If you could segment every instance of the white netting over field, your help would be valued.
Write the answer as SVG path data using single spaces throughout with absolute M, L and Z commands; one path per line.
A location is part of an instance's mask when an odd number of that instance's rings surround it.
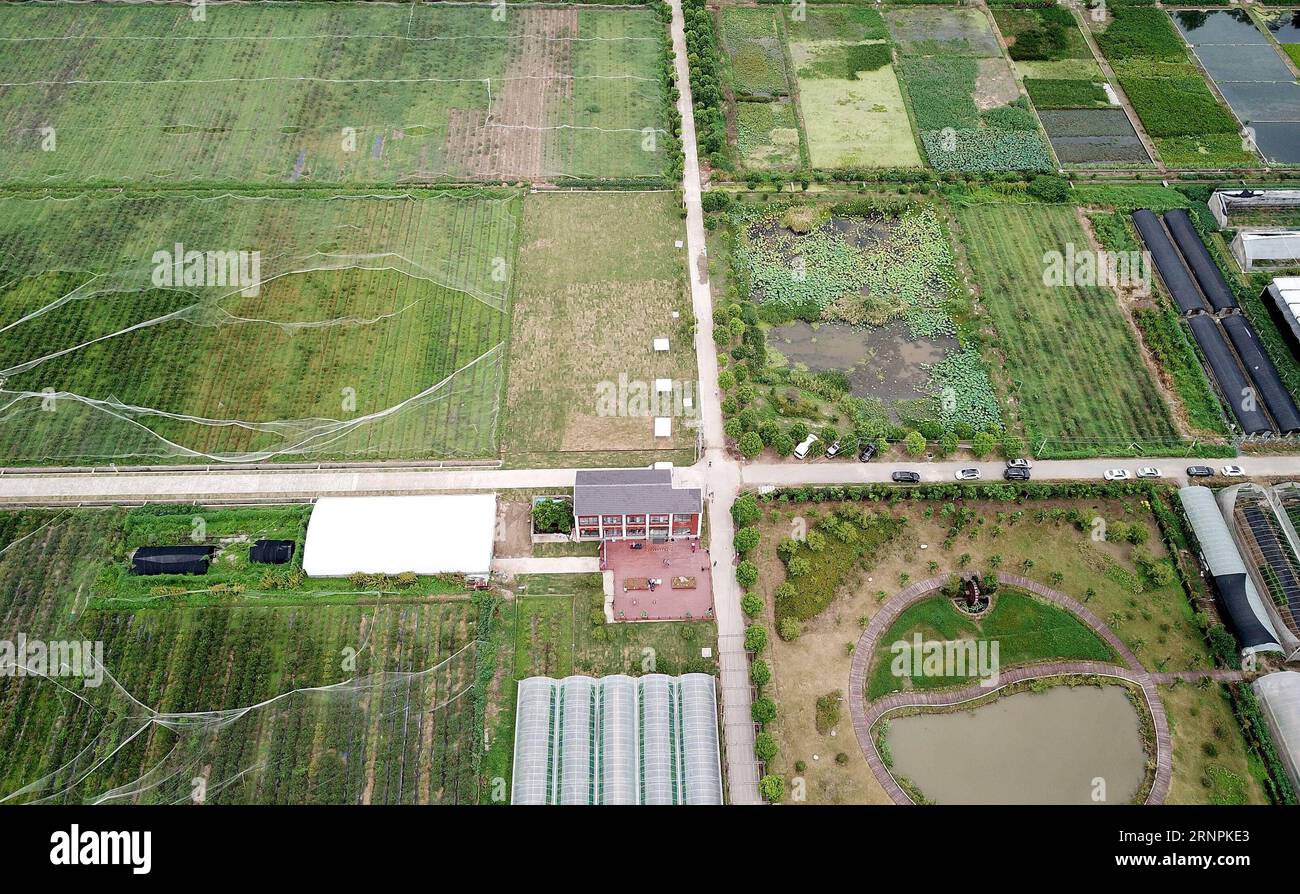
M 0 803 L 290 803 L 350 804 L 474 803 L 478 784 L 472 757 L 475 747 L 475 668 L 479 643 L 472 642 L 438 664 L 420 671 L 376 673 L 327 686 L 296 689 L 259 703 L 231 709 L 188 713 L 162 713 L 140 702 L 107 671 L 100 689 L 71 688 L 58 679 L 41 680 L 38 684 L 62 688 L 70 717 L 95 727 L 82 748 L 63 763 L 1 798 Z
M 515 195 L 409 195 L 253 197 L 109 194 L 73 197 L 0 198 L 0 462 L 84 462 L 180 458 L 209 462 L 253 462 L 281 458 L 482 456 L 493 452 L 519 202 Z
M 258 3 L 207 3 L 203 20 L 195 21 L 187 4 L 1 4 L 0 13 L 0 181 L 41 184 L 113 181 L 397 184 L 435 179 L 612 178 L 659 177 L 668 161 L 663 23 L 647 8 L 603 9 L 407 3 Z

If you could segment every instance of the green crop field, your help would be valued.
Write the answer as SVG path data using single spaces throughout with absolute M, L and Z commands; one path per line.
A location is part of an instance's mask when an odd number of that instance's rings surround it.
M 68 198 L 44 193 L 0 200 L 0 463 L 89 463 L 113 460 L 261 461 L 270 459 L 483 456 L 494 452 L 519 201 L 514 195 L 437 194 L 352 197 L 301 192 L 284 199 L 262 196 L 138 195 L 105 192 Z M 198 264 L 196 277 L 175 278 L 173 261 L 194 252 L 259 252 L 256 296 Z
M 721 14 L 721 32 L 732 75 L 734 88 L 738 94 L 767 97 L 787 95 L 789 89 L 777 16 L 772 9 L 764 8 L 726 7 Z
M 1258 164 L 1259 158 L 1244 149 L 1236 120 L 1211 91 L 1167 13 L 1160 9 L 1117 6 L 1111 12 L 1111 21 L 1096 36 L 1099 47 L 1110 62 L 1120 84 L 1163 160 L 1175 168 L 1220 167 L 1243 167 Z
M 487 676 L 483 671 L 495 610 L 493 601 L 429 597 L 418 586 L 402 592 L 354 594 L 348 602 L 329 602 L 310 586 L 276 591 L 298 604 L 266 604 L 250 590 L 221 604 L 193 607 L 171 595 L 158 595 L 144 609 L 111 608 L 113 593 L 133 590 L 124 573 L 127 550 L 141 538 L 154 542 L 177 522 L 189 532 L 194 512 L 208 522 L 207 540 L 219 546 L 214 565 L 227 565 L 223 555 L 246 551 L 249 536 L 294 531 L 306 515 L 303 509 L 221 510 L 177 509 L 0 513 L 0 602 L 8 641 L 21 632 L 30 640 L 102 643 L 100 684 L 83 687 L 79 679 L 6 676 L 0 682 L 0 801 L 47 803 L 474 803 L 480 796 L 479 766 Z M 149 577 L 163 591 L 179 578 L 190 586 L 228 587 L 240 569 L 227 566 L 202 577 Z
M 668 160 L 662 27 L 650 9 L 513 8 L 501 21 L 482 6 L 341 3 L 208 5 L 200 22 L 187 5 L 3 4 L 0 19 L 0 182 L 39 184 L 128 183 L 389 184 L 449 179 L 542 179 L 564 177 L 659 178 Z
M 983 9 L 911 7 L 887 10 L 886 19 L 900 56 L 897 72 L 929 165 L 940 171 L 1047 170 L 1054 168 L 1051 153 Z
M 990 205 L 962 208 L 956 213 L 982 300 L 999 332 L 995 349 L 1002 356 L 1009 397 L 1017 409 L 1031 445 L 1041 455 L 1061 455 L 1096 448 L 1127 453 L 1135 443 L 1149 450 L 1178 442 L 1179 438 L 1169 410 L 1142 362 L 1137 340 L 1112 290 L 1086 285 L 1045 285 L 1047 252 L 1065 253 L 1069 243 L 1078 251 L 1090 248 L 1088 237 L 1071 207 L 1063 206 Z
M 783 99 L 770 102 L 736 102 L 737 135 L 736 148 L 746 167 L 758 169 L 797 168 L 800 161 L 799 123 L 793 104 Z

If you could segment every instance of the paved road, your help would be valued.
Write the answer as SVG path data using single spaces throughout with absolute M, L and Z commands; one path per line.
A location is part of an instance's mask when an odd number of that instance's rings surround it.
M 684 155 L 683 194 L 687 215 L 688 276 L 696 325 L 696 349 L 705 456 L 695 471 L 707 473 L 707 507 L 710 529 L 710 550 L 715 562 L 713 589 L 718 632 L 723 722 L 729 801 L 733 804 L 761 804 L 758 788 L 758 765 L 755 757 L 748 661 L 743 648 L 744 617 L 740 609 L 740 591 L 734 577 L 733 525 L 729 510 L 742 482 L 737 465 L 726 454 L 721 410 L 716 395 L 717 361 L 713 338 L 712 302 L 707 267 L 707 252 L 701 200 L 701 185 L 681 0 L 670 0 L 672 11 L 671 30 Z
M 157 501 L 167 500 L 244 502 L 301 499 L 338 495 L 412 494 L 521 488 L 572 487 L 575 469 L 445 469 L 389 467 L 379 468 L 304 470 L 300 469 L 216 470 L 203 472 L 109 471 L 39 474 L 18 470 L 0 471 L 0 505 L 36 503 L 61 504 Z M 873 483 L 889 483 L 891 473 L 899 468 L 916 470 L 926 482 L 952 481 L 959 468 L 978 467 L 984 481 L 1002 481 L 1003 461 L 973 462 L 968 461 L 859 463 L 851 458 L 800 463 L 796 461 L 735 464 L 721 447 L 710 447 L 701 463 L 673 470 L 679 486 L 711 486 L 721 516 L 740 487 Z M 1155 465 L 1165 473 L 1166 480 L 1186 484 L 1185 467 L 1194 462 L 1183 458 L 1035 461 L 1032 473 L 1034 480 L 1100 480 L 1105 469 L 1119 467 L 1134 471 L 1141 465 Z M 1266 456 L 1234 459 L 1252 478 L 1300 478 L 1300 457 Z M 717 412 L 716 400 L 702 399 L 706 430 L 711 428 L 707 418 Z M 1217 469 L 1225 462 L 1206 463 Z M 724 544 L 715 543 L 715 556 Z
M 521 557 L 517 558 L 495 558 L 492 563 L 492 571 L 517 576 L 523 574 L 558 574 L 597 573 L 601 571 L 599 557 Z
M 918 471 L 925 482 L 955 481 L 955 471 L 965 468 L 978 468 L 984 481 L 1002 481 L 1005 461 L 947 461 L 933 462 L 909 461 L 860 463 L 849 457 L 803 463 L 797 461 L 748 463 L 743 468 L 743 481 L 746 486 L 818 484 L 889 483 L 892 471 L 903 469 Z M 1033 480 L 1101 480 L 1106 469 L 1125 468 L 1132 474 L 1141 466 L 1155 466 L 1162 471 L 1166 479 L 1179 484 L 1189 483 L 1184 470 L 1190 465 L 1207 465 L 1217 470 L 1227 463 L 1240 465 L 1250 477 L 1300 477 L 1300 456 L 1262 456 L 1212 461 L 1177 458 L 1107 459 L 1035 461 L 1031 472 Z M 1219 477 L 1214 483 L 1223 484 L 1226 479 Z
M 572 487 L 575 469 L 535 470 L 393 468 L 308 470 L 297 469 L 194 472 L 84 472 L 41 475 L 12 471 L 0 474 L 0 504 L 127 502 L 179 500 L 188 502 L 310 499 L 320 496 L 353 495 L 418 494 L 450 490 L 495 490 L 513 488 Z

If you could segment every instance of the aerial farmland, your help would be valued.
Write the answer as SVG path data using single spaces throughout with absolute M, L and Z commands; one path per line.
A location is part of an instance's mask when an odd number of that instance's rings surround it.
M 1070 809 L 1080 866 L 1139 846 L 1087 841 L 1095 803 L 1196 805 L 1210 827 L 1251 824 L 1226 806 L 1297 804 L 1300 770 L 1300 3 L 1037 0 L 424 2 L 420 0 L 23 0 L 0 3 L 0 805 L 222 805 L 168 831 L 261 805 L 287 854 L 327 822 L 293 806 L 1016 805 L 1028 847 L 1061 848 L 1033 805 Z M 247 831 L 228 820 L 191 840 L 224 849 Z M 890 811 L 891 840 L 932 840 L 932 831 Z M 131 838 L 116 862 L 148 863 Z M 1145 810 L 1122 822 L 1158 828 Z

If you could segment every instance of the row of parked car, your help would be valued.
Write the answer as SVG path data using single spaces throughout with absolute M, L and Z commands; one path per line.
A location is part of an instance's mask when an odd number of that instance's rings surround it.
M 1008 460 L 1002 476 L 1007 481 L 1030 481 L 1032 465 L 1029 460 L 1022 458 Z M 910 470 L 899 470 L 892 473 L 891 478 L 895 483 L 919 483 L 921 479 L 920 473 Z M 794 449 L 794 458 L 802 460 L 806 458 L 813 444 L 820 439 L 812 433 Z M 1189 478 L 1213 477 L 1216 473 L 1212 466 L 1194 465 L 1186 468 L 1186 473 Z M 1106 481 L 1123 481 L 1134 477 L 1127 468 L 1114 468 L 1104 471 L 1103 476 Z M 982 478 L 979 469 L 971 467 L 955 471 L 955 478 L 960 481 L 977 481 Z M 1142 479 L 1162 478 L 1164 474 L 1159 467 L 1147 466 L 1136 469 L 1136 477 Z M 866 443 L 858 452 L 858 461 L 869 462 L 875 457 L 877 450 L 875 443 Z M 1220 473 L 1226 477 L 1243 477 L 1245 473 L 1242 467 L 1235 465 L 1224 465 Z M 844 450 L 844 445 L 839 439 L 826 448 L 825 457 L 834 458 Z
M 1017 458 L 1008 461 L 1003 473 L 1004 480 L 1013 481 L 1026 481 L 1031 479 L 1031 464 L 1027 459 Z M 921 478 L 919 473 L 911 470 L 901 470 L 893 472 L 890 478 L 897 483 L 919 483 Z M 955 472 L 955 478 L 959 481 L 977 481 L 981 479 L 981 473 L 979 469 L 973 467 L 960 469 Z
M 1213 477 L 1216 473 L 1212 467 L 1201 465 L 1194 465 L 1186 468 L 1186 475 L 1191 478 Z M 1104 471 L 1103 477 L 1109 481 L 1118 481 L 1127 480 L 1133 477 L 1127 469 L 1121 468 L 1117 468 Z M 1136 470 L 1136 478 L 1158 478 L 1163 477 L 1163 473 L 1158 467 L 1141 467 Z M 1221 474 L 1226 477 L 1243 477 L 1245 473 L 1243 468 L 1237 465 L 1227 465 L 1222 467 Z

